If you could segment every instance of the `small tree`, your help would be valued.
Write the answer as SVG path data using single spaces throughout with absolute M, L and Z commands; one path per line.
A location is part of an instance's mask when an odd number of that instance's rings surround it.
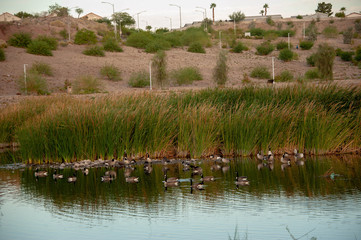
M 245 19 L 245 14 L 240 11 L 236 12 L 234 12 L 230 15 L 229 16 L 230 20 L 237 22 L 241 22 L 240 21 Z
M 147 25 L 146 28 L 147 31 L 151 31 L 152 27 L 153 26 Z
M 262 17 L 265 11 L 263 9 L 262 11 L 261 9 L 260 14 L 262 14 Z
M 83 9 L 79 8 L 76 8 L 75 11 L 78 15 L 78 19 L 83 12 L 84 12 Z
M 58 16 L 68 16 L 69 14 L 69 10 L 70 12 L 69 8 L 65 7 L 63 7 L 59 5 L 56 2 L 54 5 L 50 5 L 49 8 L 48 12 L 51 14 L 54 13 Z
M 216 6 L 215 2 L 214 4 L 213 2 L 210 6 L 210 9 L 212 9 L 213 23 L 215 22 L 214 9 Z
M 316 12 L 329 14 L 327 15 L 330 16 L 333 14 L 332 9 L 332 4 L 330 3 L 321 2 L 323 3 L 318 3 L 318 6 L 316 10 L 314 11 Z
M 135 24 L 135 19 L 126 12 L 115 12 L 112 16 L 112 20 L 116 20 L 115 21 L 117 25 L 117 26 L 121 26 L 122 28 L 126 26 L 130 26 L 134 24 Z
M 227 80 L 228 80 L 228 72 L 227 59 L 226 52 L 222 51 L 219 54 L 216 67 L 214 69 L 213 74 L 213 78 L 215 82 L 216 82 L 218 86 L 223 86 L 225 85 Z
M 164 51 L 158 51 L 154 56 L 152 60 L 152 75 L 154 78 L 155 82 L 159 87 L 163 88 L 167 83 L 166 61 L 166 55 Z
M 266 3 L 267 4 L 264 4 L 263 8 L 265 9 L 264 13 L 266 17 L 267 15 L 267 10 L 269 7 L 270 6 Z
M 315 56 L 315 64 L 318 69 L 321 78 L 324 79 L 332 80 L 333 78 L 333 65 L 335 56 L 335 52 L 334 48 L 330 46 L 326 43 L 322 44 L 320 44 L 317 52 Z
M 344 44 L 351 44 L 351 42 L 353 34 L 353 28 L 351 27 L 349 28 L 345 31 L 343 33 L 343 40 Z
M 15 14 L 14 15 L 18 17 L 23 19 L 24 18 L 30 18 L 35 17 L 33 15 L 26 12 L 20 11 L 22 12 L 19 12 Z

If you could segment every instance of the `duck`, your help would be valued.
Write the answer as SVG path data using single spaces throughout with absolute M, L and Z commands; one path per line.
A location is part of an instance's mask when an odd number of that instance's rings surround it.
M 105 176 L 108 176 L 115 179 L 117 176 L 117 175 L 116 171 L 112 170 L 108 171 L 106 171 L 105 174 Z
M 201 176 L 200 180 L 201 182 L 205 181 L 203 182 L 215 181 L 215 180 L 214 176 L 206 176 L 204 177 L 202 173 Z
M 303 153 L 299 153 L 296 148 L 295 150 L 294 148 L 294 157 L 299 159 L 304 157 L 304 154 Z
M 201 183 L 197 183 L 193 184 L 193 181 L 191 177 L 190 182 L 191 189 L 201 190 L 205 190 L 204 184 L 203 181 Z
M 112 182 L 114 180 L 111 176 L 107 175 L 103 176 L 101 178 L 102 183 L 103 182 Z
M 83 168 L 82 173 L 85 175 L 83 176 L 87 176 L 89 173 L 89 169 L 85 168 Z
M 126 177 L 125 179 L 127 183 L 138 183 L 139 181 L 139 177 Z
M 35 173 L 34 174 L 35 177 L 47 177 L 48 175 L 47 171 L 39 171 L 39 169 L 36 169 Z
M 285 152 L 282 156 L 280 162 L 281 160 L 281 163 L 289 165 L 291 165 L 291 161 L 289 157 L 286 157 L 289 155 L 286 153 Z
M 240 176 L 239 178 L 238 171 L 236 171 L 236 180 L 235 184 L 238 185 L 245 186 L 249 185 L 249 182 L 247 176 Z
M 55 180 L 59 179 L 63 179 L 63 175 L 61 174 L 57 174 L 57 170 L 55 170 L 53 174 L 53 179 Z
M 67 181 L 70 183 L 75 183 L 77 180 L 76 173 L 74 173 L 73 176 L 68 177 Z

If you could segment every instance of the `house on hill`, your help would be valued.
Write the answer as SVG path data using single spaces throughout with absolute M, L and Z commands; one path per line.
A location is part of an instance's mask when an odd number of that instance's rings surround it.
M 14 15 L 7 12 L 6 12 L 0 15 L 0 22 L 8 22 L 17 21 L 21 21 L 21 18 L 18 17 Z
M 351 13 L 345 16 L 347 18 L 361 18 L 361 14 L 359 13 L 354 12 L 352 13 Z
M 98 20 L 99 20 L 103 18 L 103 17 L 100 16 L 91 12 L 92 13 L 89 13 L 85 15 L 82 17 L 80 18 L 82 19 L 91 20 L 95 20 L 93 21 Z

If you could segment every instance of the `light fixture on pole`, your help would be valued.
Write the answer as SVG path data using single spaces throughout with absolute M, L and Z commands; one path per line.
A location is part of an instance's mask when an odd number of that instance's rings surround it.
M 164 17 L 167 18 L 170 20 L 170 31 L 172 31 L 172 18 L 170 17 Z
M 180 20 L 180 30 L 182 27 L 181 13 L 181 6 L 174 4 L 169 4 L 170 6 L 174 6 L 179 8 Z
M 139 32 L 139 14 L 146 12 L 147 11 L 142 11 L 138 13 L 136 13 L 137 17 L 137 26 Z
M 205 26 L 206 32 L 208 32 L 207 21 L 207 13 L 206 8 L 201 7 L 197 6 L 196 8 L 199 8 L 204 10 L 204 14 Z
M 114 21 L 114 31 L 115 37 L 117 40 L 117 36 L 116 23 L 115 18 Z M 112 3 L 106 2 L 102 2 L 100 3 L 104 3 L 112 5 L 113 11 L 113 19 L 114 17 L 114 4 Z

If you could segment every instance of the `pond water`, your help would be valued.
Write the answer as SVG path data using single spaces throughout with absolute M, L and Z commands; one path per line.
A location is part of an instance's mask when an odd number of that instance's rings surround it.
M 199 164 L 203 169 L 204 176 L 213 175 L 217 179 L 213 182 L 205 182 L 205 191 L 191 190 L 189 180 L 191 176 L 191 171 L 183 171 L 182 163 L 168 164 L 168 177 L 179 177 L 181 181 L 179 187 L 169 187 L 165 191 L 163 181 L 165 165 L 153 164 L 153 171 L 148 175 L 140 164 L 133 171 L 123 168 L 115 169 L 117 176 L 116 180 L 110 183 L 102 183 L 100 179 L 108 169 L 103 168 L 91 169 L 86 177 L 78 170 L 76 184 L 68 183 L 66 179 L 55 181 L 51 177 L 54 170 L 49 168 L 50 177 L 35 179 L 33 168 L 21 168 L 9 169 L 9 165 L 0 166 L 0 239 L 171 239 L 242 239 L 361 239 L 361 157 L 328 157 L 326 158 L 307 158 L 302 166 L 294 164 L 290 167 L 282 168 L 281 163 L 277 160 L 272 171 L 267 167 L 260 168 L 258 160 L 245 158 L 233 160 L 218 170 L 212 170 L 213 161 L 203 161 Z M 235 183 L 236 171 L 248 177 L 250 185 L 236 187 Z M 126 183 L 124 175 L 139 176 L 139 183 Z M 334 178 L 321 176 L 330 169 L 336 174 Z M 73 169 L 61 170 L 65 177 L 73 175 Z M 199 182 L 200 176 L 193 176 L 193 182 Z

